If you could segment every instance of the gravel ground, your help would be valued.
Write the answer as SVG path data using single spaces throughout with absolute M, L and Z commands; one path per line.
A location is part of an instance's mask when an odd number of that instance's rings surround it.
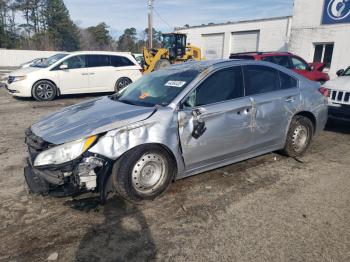
M 142 206 L 134 206 L 116 197 L 110 199 L 104 207 L 96 205 L 96 195 L 87 195 L 80 199 L 34 196 L 27 193 L 23 176 L 26 153 L 24 141 L 24 130 L 41 117 L 64 106 L 70 105 L 89 98 L 80 96 L 61 98 L 49 103 L 40 103 L 27 99 L 14 99 L 0 87 L 0 164 L 0 208 L 0 261 L 46 261 L 49 256 L 53 257 L 58 254 L 58 261 L 270 261 L 350 261 L 350 125 L 339 121 L 315 138 L 308 153 L 302 159 L 292 159 L 273 153 L 182 180 L 173 184 L 165 195 Z

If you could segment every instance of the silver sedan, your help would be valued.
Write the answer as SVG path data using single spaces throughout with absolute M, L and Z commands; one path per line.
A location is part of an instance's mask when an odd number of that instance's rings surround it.
M 46 117 L 33 125 L 26 132 L 26 139 L 29 149 L 28 165 L 25 169 L 25 178 L 32 192 L 62 196 L 94 190 L 100 192 L 101 201 L 105 201 L 108 192 L 116 192 L 125 199 L 137 202 L 153 199 L 165 191 L 172 181 L 224 166 L 270 152 L 278 150 L 289 156 L 294 157 L 304 154 L 310 144 L 313 136 L 323 129 L 327 120 L 327 90 L 287 69 L 267 62 L 231 60 L 191 62 L 173 66 L 147 75 L 116 94 L 99 98 L 66 108 Z

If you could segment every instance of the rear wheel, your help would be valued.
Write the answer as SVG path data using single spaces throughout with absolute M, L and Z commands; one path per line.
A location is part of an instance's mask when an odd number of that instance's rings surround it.
M 41 80 L 37 82 L 36 82 L 33 87 L 32 90 L 32 96 L 38 101 L 50 101 L 54 99 L 56 97 L 57 93 L 57 89 L 55 85 L 51 82 L 47 80 Z
M 121 91 L 123 89 L 128 86 L 128 85 L 132 83 L 132 82 L 129 78 L 125 77 L 123 77 L 119 79 L 118 80 L 115 85 L 115 92 Z
M 170 184 L 174 176 L 175 168 L 172 159 L 167 151 L 161 147 L 150 145 L 145 146 L 140 146 L 133 149 L 123 155 L 115 164 L 112 172 L 113 184 L 119 195 L 123 197 L 123 198 L 132 202 L 140 202 L 144 200 L 152 200 L 164 192 Z
M 288 156 L 293 157 L 301 156 L 305 153 L 309 146 L 314 132 L 314 128 L 313 124 L 309 118 L 302 116 L 295 116 L 292 120 L 287 136 L 286 144 L 282 152 L 283 153 Z
M 155 68 L 154 70 L 156 71 L 167 67 L 171 65 L 170 61 L 166 59 L 160 59 L 160 60 L 156 62 Z

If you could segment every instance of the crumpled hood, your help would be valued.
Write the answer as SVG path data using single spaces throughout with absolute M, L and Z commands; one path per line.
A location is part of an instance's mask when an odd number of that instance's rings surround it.
M 44 68 L 34 67 L 29 67 L 27 68 L 23 68 L 13 71 L 8 75 L 13 76 L 19 76 L 28 75 L 26 74 L 31 73 L 42 69 Z
M 107 96 L 99 98 L 67 107 L 42 119 L 31 127 L 32 132 L 46 141 L 55 144 L 61 144 L 112 130 L 147 118 L 154 112 L 155 108 L 151 107 L 140 107 L 127 104 L 112 100 Z
M 348 91 L 350 91 L 350 76 L 342 76 L 333 80 L 326 82 L 323 86 L 333 90 Z

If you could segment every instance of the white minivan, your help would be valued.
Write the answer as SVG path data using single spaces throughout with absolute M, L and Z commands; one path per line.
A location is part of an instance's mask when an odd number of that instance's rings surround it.
M 24 97 L 32 97 L 39 101 L 47 101 L 52 100 L 57 96 L 65 94 L 91 93 L 100 92 L 109 92 L 118 91 L 135 81 L 142 76 L 142 71 L 140 66 L 135 59 L 130 53 L 108 52 L 86 51 L 66 53 L 59 53 L 47 59 L 42 63 L 37 64 L 31 67 L 17 70 L 11 73 L 8 78 L 7 85 L 8 91 L 15 96 Z

